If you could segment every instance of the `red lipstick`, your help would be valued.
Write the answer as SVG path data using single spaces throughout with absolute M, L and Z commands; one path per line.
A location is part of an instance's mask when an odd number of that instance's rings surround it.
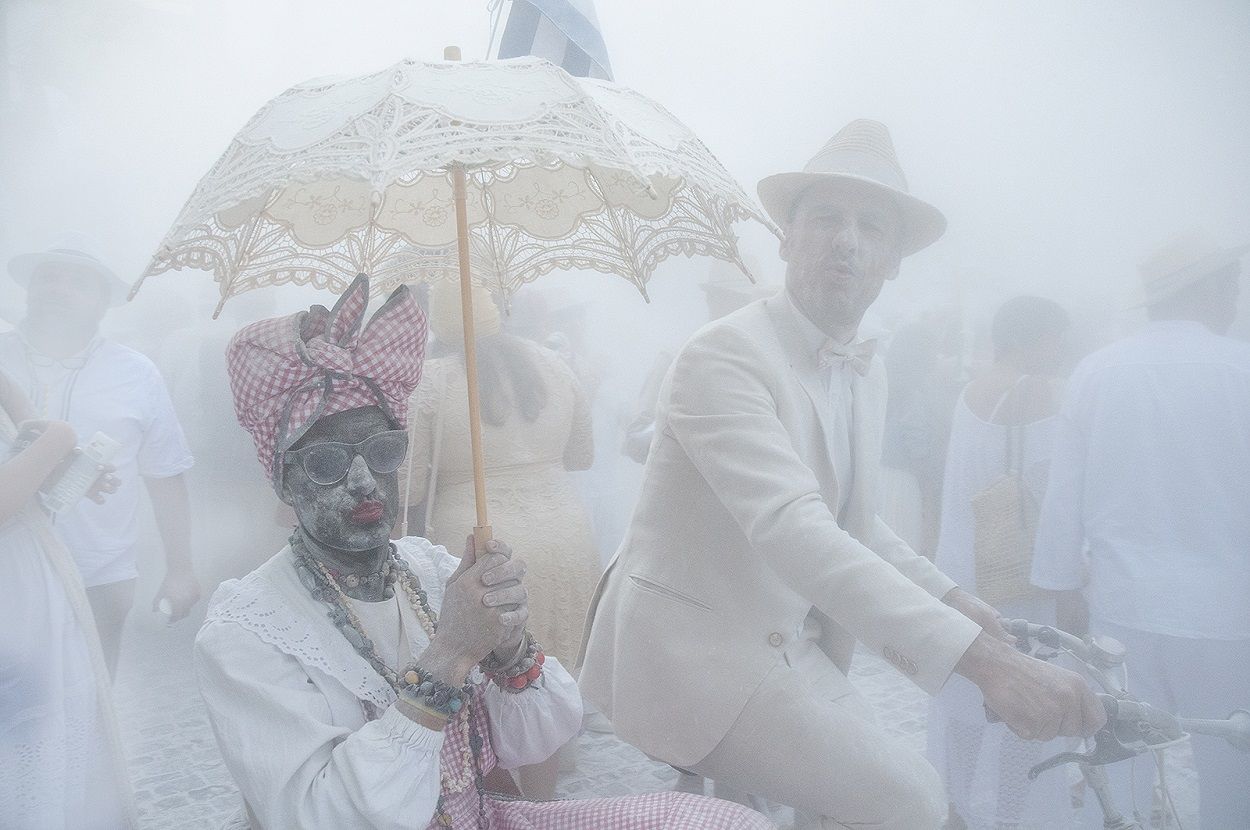
M 383 518 L 385 506 L 383 501 L 372 499 L 360 502 L 351 512 L 349 518 L 354 524 L 365 525 L 376 523 Z

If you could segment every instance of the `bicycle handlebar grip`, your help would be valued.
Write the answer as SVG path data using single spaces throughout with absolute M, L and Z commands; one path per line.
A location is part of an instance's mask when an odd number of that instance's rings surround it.
M 1223 738 L 1237 750 L 1250 753 L 1250 711 L 1238 709 L 1231 713 L 1227 719 L 1217 720 L 1182 718 L 1178 719 L 1181 726 L 1188 731 Z

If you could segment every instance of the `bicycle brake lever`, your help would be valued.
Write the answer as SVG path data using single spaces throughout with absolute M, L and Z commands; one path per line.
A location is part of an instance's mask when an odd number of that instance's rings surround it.
M 1042 772 L 1060 765 L 1073 762 L 1086 764 L 1092 766 L 1103 766 L 1140 755 L 1141 750 L 1122 743 L 1116 736 L 1110 725 L 1099 730 L 1094 736 L 1094 749 L 1087 753 L 1068 752 L 1060 753 L 1033 767 L 1028 774 L 1030 780 L 1035 780 Z
M 1029 770 L 1028 777 L 1030 781 L 1034 780 L 1047 770 L 1069 763 L 1088 763 L 1092 755 L 1074 752 L 1062 752 L 1036 765 Z

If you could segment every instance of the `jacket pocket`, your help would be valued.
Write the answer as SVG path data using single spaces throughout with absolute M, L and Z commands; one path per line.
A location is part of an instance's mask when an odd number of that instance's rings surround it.
M 629 578 L 636 587 L 649 593 L 686 605 L 706 611 L 712 611 L 712 607 L 699 600 L 666 586 L 634 574 L 630 574 Z

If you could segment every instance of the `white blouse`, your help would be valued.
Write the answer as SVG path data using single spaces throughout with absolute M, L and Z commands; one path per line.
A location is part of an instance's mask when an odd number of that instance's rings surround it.
M 324 603 L 314 601 L 297 577 L 289 547 L 243 579 L 225 582 L 216 592 L 195 646 L 195 672 L 224 760 L 241 791 L 253 828 L 332 827 L 409 828 L 423 826 L 433 817 L 440 791 L 439 757 L 444 735 L 410 720 L 394 707 L 395 693 L 329 620 Z M 556 659 L 547 658 L 540 683 L 519 694 L 507 693 L 488 682 L 485 695 L 492 744 L 501 766 L 510 769 L 544 760 L 577 732 L 582 713 L 580 694 L 572 678 Z M 432 610 L 440 609 L 445 585 L 460 560 L 423 539 L 411 537 L 395 543 L 426 591 Z M 391 636 L 369 630 L 369 621 L 361 620 L 370 636 L 384 642 L 400 630 L 414 655 L 424 651 L 429 641 L 407 603 L 374 603 L 368 620 L 386 619 L 381 605 L 403 614 L 402 623 L 391 616 Z

